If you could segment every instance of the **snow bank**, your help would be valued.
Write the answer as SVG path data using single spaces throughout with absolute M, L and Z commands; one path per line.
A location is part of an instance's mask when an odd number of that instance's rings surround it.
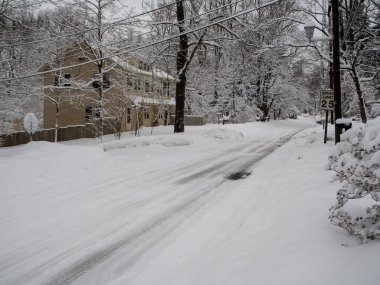
M 363 238 L 380 238 L 380 204 L 372 202 L 380 200 L 380 118 L 370 121 L 366 124 L 360 124 L 355 126 L 346 132 L 341 136 L 341 142 L 337 144 L 329 157 L 331 169 L 336 172 L 336 179 L 343 183 L 343 187 L 337 193 L 337 204 L 332 207 L 330 218 L 333 223 L 345 229 L 350 233 L 359 235 Z M 344 208 L 348 200 L 359 199 L 368 195 L 372 197 L 373 201 L 368 200 L 365 207 L 362 208 L 362 214 L 353 216 Z
M 117 149 L 127 148 L 144 147 L 155 145 L 161 145 L 167 147 L 184 146 L 192 144 L 191 140 L 185 138 L 173 136 L 154 136 L 152 137 L 145 137 L 129 138 L 104 144 L 103 149 L 105 152 Z
M 98 147 L 68 146 L 58 143 L 53 143 L 40 141 L 38 142 L 31 142 L 16 148 L 8 152 L 0 152 L 1 163 L 0 164 L 0 173 L 8 173 L 8 176 L 2 178 L 2 182 L 12 184 L 14 180 L 18 184 L 22 184 L 19 178 L 22 175 L 23 180 L 31 182 L 35 180 L 37 176 L 41 179 L 40 184 L 44 178 L 49 181 L 53 181 L 57 178 L 63 177 L 67 177 L 67 181 L 71 179 L 73 172 L 76 175 L 86 172 L 87 174 L 107 166 L 114 164 L 113 158 L 103 152 Z
M 231 285 L 262 284 L 268 285 L 377 284 L 379 280 L 378 267 L 379 243 L 360 243 L 329 223 L 327 210 L 334 199 L 338 182 L 328 183 L 334 173 L 323 170 L 332 142 L 323 145 L 323 131 L 321 126 L 298 133 L 287 143 L 256 163 L 245 180 L 230 181 L 214 169 L 229 170 L 223 167 L 234 159 L 252 160 L 262 157 L 262 147 L 316 124 L 301 117 L 297 120 L 218 126 L 188 127 L 185 134 L 172 134 L 172 127 L 158 127 L 151 136 L 147 127 L 142 132 L 145 136 L 138 138 L 129 135 L 122 141 L 102 145 L 98 141 L 80 140 L 59 144 L 36 142 L 21 146 L 0 149 L 0 284 L 50 284 L 49 280 L 83 260 L 94 262 L 108 249 L 112 252 L 93 267 L 84 267 L 85 273 L 71 283 L 81 285 L 105 284 L 120 285 L 129 284 L 182 285 L 205 284 Z M 377 164 L 380 154 L 375 151 L 369 164 Z M 349 154 L 348 148 L 342 147 L 339 153 Z M 367 146 L 378 137 L 372 134 Z M 123 240 L 128 241 L 121 248 L 117 247 Z M 114 151 L 104 152 L 104 146 Z M 147 229 L 146 235 L 138 235 Z
M 162 145 L 168 147 L 179 146 L 183 146 L 190 145 L 192 142 L 189 140 L 182 138 L 174 137 L 172 138 L 164 138 L 161 142 Z
M 145 147 L 155 145 L 159 145 L 167 147 L 187 146 L 194 143 L 194 137 L 197 143 L 207 143 L 204 141 L 216 143 L 238 141 L 244 138 L 243 133 L 239 131 L 219 125 L 214 125 L 212 126 L 206 126 L 187 128 L 189 129 L 186 133 L 165 135 L 149 135 L 148 133 L 140 137 L 127 137 L 119 141 L 115 141 L 103 144 L 103 149 L 105 152 L 118 149 L 140 147 Z M 146 131 L 149 129 L 143 129 Z
M 216 128 L 214 129 L 209 130 L 202 132 L 203 133 L 201 135 L 205 138 L 214 140 L 223 141 L 230 141 L 239 140 L 243 138 L 244 137 L 243 133 L 232 129 L 224 128 Z

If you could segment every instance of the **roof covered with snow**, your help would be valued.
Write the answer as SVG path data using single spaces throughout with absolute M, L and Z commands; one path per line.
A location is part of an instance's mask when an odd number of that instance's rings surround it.
M 124 69 L 130 72 L 148 76 L 152 76 L 157 78 L 170 80 L 174 80 L 174 77 L 170 75 L 164 71 L 156 67 L 153 67 L 151 71 L 149 71 L 143 70 L 129 63 L 128 60 L 127 60 L 119 58 L 117 60 L 113 60 Z
M 170 105 L 174 106 L 175 104 L 175 99 L 173 98 L 168 99 L 160 98 L 154 98 L 139 96 L 131 96 L 130 98 L 134 103 L 136 105 L 148 104 L 152 104 L 156 105 L 161 104 L 166 105 Z

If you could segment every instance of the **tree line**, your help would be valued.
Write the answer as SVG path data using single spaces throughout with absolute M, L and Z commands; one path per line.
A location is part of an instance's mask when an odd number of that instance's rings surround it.
M 322 88 L 327 72 L 327 63 L 331 61 L 328 51 L 319 43 L 308 43 L 303 30 L 303 24 L 313 18 L 322 34 L 328 37 L 331 33 L 322 18 L 330 12 L 319 0 L 296 1 L 292 0 L 159 0 L 145 4 L 143 12 L 137 13 L 115 0 L 64 0 L 60 1 L 0 0 L 0 55 L 1 59 L 0 84 L 0 129 L 2 133 L 11 132 L 13 120 L 33 110 L 42 119 L 40 107 L 42 100 L 55 100 L 45 96 L 39 71 L 42 66 L 61 56 L 64 49 L 79 43 L 86 43 L 92 47 L 93 62 L 101 75 L 109 67 L 104 64 L 107 59 L 132 51 L 145 58 L 148 64 L 157 65 L 175 77 L 176 111 L 175 132 L 184 132 L 183 114 L 206 115 L 210 121 L 216 120 L 219 114 L 224 114 L 236 122 L 283 118 L 292 110 L 297 109 L 314 115 L 318 113 L 318 90 Z M 365 122 L 368 117 L 377 115 L 372 103 L 380 98 L 380 52 L 379 48 L 380 16 L 379 0 L 346 0 L 340 2 L 341 22 L 341 47 L 343 111 L 344 116 L 358 116 Z M 102 88 L 97 88 L 100 105 L 104 97 Z

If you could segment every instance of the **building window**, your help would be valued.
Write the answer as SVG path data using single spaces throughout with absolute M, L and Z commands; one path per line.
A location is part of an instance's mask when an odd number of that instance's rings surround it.
M 59 74 L 55 74 L 54 77 L 54 86 L 58 87 L 61 86 L 67 87 L 72 86 L 72 82 L 71 79 L 72 77 L 70 73 L 66 73 L 62 76 Z
M 156 89 L 156 93 L 158 94 L 162 94 L 162 88 L 161 90 L 162 85 L 158 84 L 157 84 L 155 88 Z
M 145 92 L 151 92 L 150 83 L 146 81 L 145 84 Z
M 93 107 L 89 106 L 85 108 L 85 118 L 87 119 L 91 119 L 92 117 L 93 111 Z
M 148 70 L 148 66 L 145 62 L 141 61 L 139 63 L 139 69 L 147 71 L 145 70 Z
M 148 120 L 150 117 L 150 110 L 147 106 L 145 109 L 144 107 L 144 119 Z
M 65 75 L 64 73 L 63 81 L 63 85 L 64 87 L 68 87 L 71 86 L 71 74 L 67 73 Z
M 168 81 L 164 81 L 163 84 L 163 94 L 165 95 L 169 95 L 170 83 Z
M 151 66 L 145 62 L 141 61 L 140 60 L 138 65 L 139 69 L 146 71 L 150 71 L 151 70 Z
M 83 51 L 82 51 L 78 57 L 78 61 L 80 62 L 84 62 L 85 60 L 85 55 Z
M 131 108 L 127 108 L 126 117 L 126 121 L 129 125 L 131 122 Z
M 127 79 L 127 88 L 129 89 L 133 89 L 133 78 L 130 76 L 128 76 Z
M 141 80 L 139 79 L 135 79 L 134 82 L 135 83 L 134 86 L 134 90 L 141 90 Z
M 95 114 L 96 118 L 100 118 L 101 116 L 101 108 L 99 105 L 95 110 Z
M 59 74 L 55 74 L 54 81 L 54 86 L 57 86 L 57 88 L 60 84 L 60 75 Z
M 158 112 L 158 119 L 163 119 L 164 117 L 163 111 L 162 110 Z
M 110 74 L 107 72 L 106 72 L 102 74 L 103 88 L 103 89 L 107 89 L 110 88 L 111 83 L 110 80 Z M 93 76 L 93 80 L 92 84 L 93 88 L 97 89 L 101 87 L 100 80 L 101 82 L 101 78 L 100 74 L 94 74 Z
M 110 87 L 111 84 L 110 79 L 110 75 L 107 71 L 106 73 L 103 73 L 103 89 L 111 88 Z

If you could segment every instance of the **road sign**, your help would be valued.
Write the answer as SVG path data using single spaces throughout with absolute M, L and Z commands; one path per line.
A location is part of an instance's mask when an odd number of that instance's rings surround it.
M 328 110 L 326 111 L 332 110 L 330 111 L 334 110 L 334 95 L 332 90 L 321 90 L 320 93 L 320 110 Z

